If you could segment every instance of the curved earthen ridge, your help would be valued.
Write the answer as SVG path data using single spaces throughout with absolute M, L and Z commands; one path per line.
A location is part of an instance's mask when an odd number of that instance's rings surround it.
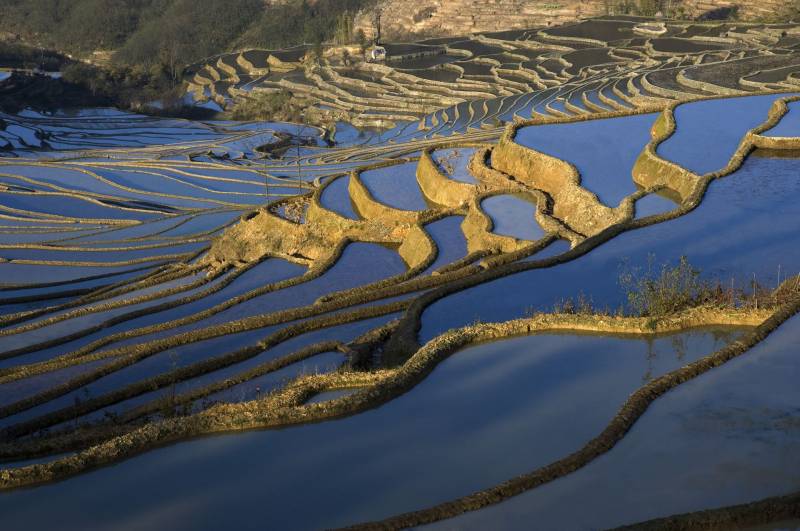
M 688 530 L 712 530 L 737 529 L 773 524 L 784 521 L 790 521 L 800 518 L 800 493 L 794 493 L 784 496 L 776 496 L 753 502 L 715 509 L 700 511 L 651 520 L 631 525 L 615 528 L 620 531 L 638 530 L 643 531 L 673 530 L 677 529 Z
M 369 66 L 370 81 L 329 63 L 308 74 L 307 99 L 361 112 L 380 100 L 382 112 L 393 113 L 404 98 L 417 98 L 404 112 L 420 119 L 377 137 L 368 134 L 339 146 L 290 149 L 279 159 L 259 158 L 257 146 L 290 124 L 275 124 L 276 131 L 232 131 L 210 125 L 201 132 L 215 138 L 144 147 L 94 147 L 58 160 L 0 159 L 4 185 L 15 198 L 77 200 L 109 214 L 81 217 L 82 211 L 2 208 L 0 233 L 36 240 L 2 245 L 0 254 L 10 266 L 37 265 L 80 271 L 76 276 L 0 286 L 0 295 L 9 305 L 33 301 L 34 293 L 47 292 L 46 304 L 0 317 L 3 342 L 0 386 L 19 385 L 26 392 L 0 401 L 0 419 L 30 411 L 25 421 L 10 421 L 0 433 L 0 459 L 9 462 L 69 453 L 48 463 L 0 470 L 0 490 L 55 481 L 170 443 L 210 433 L 281 427 L 357 414 L 411 391 L 442 360 L 474 342 L 555 330 L 648 335 L 712 324 L 754 326 L 744 340 L 640 388 L 601 434 L 581 451 L 525 476 L 440 506 L 373 524 L 388 528 L 421 524 L 494 503 L 573 471 L 612 448 L 657 396 L 747 351 L 799 308 L 795 286 L 787 281 L 790 301 L 778 307 L 758 310 L 695 309 L 659 320 L 550 313 L 504 323 L 480 324 L 446 332 L 423 346 L 418 343 L 422 312 L 438 299 L 493 279 L 577 260 L 621 233 L 682 216 L 700 205 L 710 181 L 734 173 L 754 148 L 797 150 L 797 139 L 764 135 L 786 114 L 791 96 L 778 98 L 764 124 L 747 133 L 725 169 L 701 176 L 659 156 L 656 148 L 674 133 L 677 105 L 709 97 L 717 88 L 691 89 L 679 83 L 687 68 L 744 60 L 737 48 L 753 35 L 733 36 L 723 52 L 670 53 L 668 63 L 624 43 L 604 51 L 603 59 L 582 61 L 577 46 L 536 35 L 523 41 L 476 37 L 469 40 L 499 47 L 528 74 L 515 76 L 499 61 L 459 54 L 459 64 L 446 70 L 460 76 L 457 82 L 426 80 L 392 66 Z M 574 165 L 514 143 L 514 133 L 523 127 L 621 117 L 648 112 L 661 113 L 631 174 L 641 189 L 614 209 L 584 188 Z M 301 304 L 274 311 L 254 308 L 263 297 L 324 280 L 355 242 L 375 243 L 398 253 L 402 267 L 354 287 L 331 286 Z M 160 371 L 44 413 L 33 408 L 72 396 L 103 378 L 179 348 L 246 332 L 258 334 L 250 343 Z M 298 375 L 271 393 L 240 403 L 212 403 L 213 397 L 332 350 L 347 358 L 343 371 L 310 376 Z M 402 210 L 384 203 L 360 180 L 363 172 L 415 160 L 417 169 L 408 186 L 417 186 L 428 205 L 421 211 Z M 481 202 L 501 194 L 518 194 L 535 206 L 533 218 L 546 234 L 535 242 L 497 234 Z M 245 76 L 248 68 L 288 74 L 295 65 L 245 53 L 215 60 L 195 76 L 198 82 Z M 356 339 L 312 342 L 270 361 L 257 357 L 307 333 L 377 318 L 387 323 Z M 461 218 L 458 229 L 466 242 L 465 255 L 434 265 L 449 243 L 435 240 L 431 224 L 449 217 Z M 476 148 L 467 166 L 475 183 L 456 181 L 434 162 L 436 149 Z M 634 219 L 634 201 L 656 191 L 674 196 L 679 207 L 668 213 Z M 262 282 L 226 298 L 227 290 L 270 263 L 295 264 L 294 275 Z M 347 176 L 346 199 L 354 204 L 355 220 L 324 207 L 321 196 Z M 103 188 L 101 193 L 50 182 L 48 172 L 74 172 Z M 314 394 L 340 388 L 359 389 L 352 395 L 318 404 L 306 403 Z M 545 259 L 537 255 L 558 240 L 568 241 L 571 250 Z M 469 79 L 471 63 L 491 65 L 492 79 Z M 142 190 L 122 176 L 152 179 L 159 186 Z M 86 252 L 79 260 L 53 260 L 50 254 Z M 452 106 L 434 111 L 426 103 L 438 98 Z M 118 280 L 88 267 L 129 275 Z M 171 396 L 164 392 L 178 382 L 187 386 Z M 139 320 L 150 314 L 170 317 L 147 323 Z M 793 89 L 770 83 L 771 94 Z M 112 408 L 119 412 L 113 419 L 97 417 Z M 56 353 L 42 358 L 28 357 L 46 349 Z M 51 142 L 68 142 L 69 136 L 53 136 Z M 253 360 L 249 369 L 236 369 L 239 363 Z M 45 118 L 25 122 L 46 127 Z M 33 222 L 30 230 L 12 225 Z M 205 223 L 211 215 L 226 219 Z
M 344 119 L 356 125 L 389 128 L 398 127 L 403 121 L 418 119 L 419 132 L 437 135 L 446 126 L 460 124 L 469 128 L 489 127 L 510 119 L 493 110 L 520 102 L 530 90 L 553 90 L 552 99 L 530 109 L 524 106 L 523 119 L 539 117 L 554 118 L 600 112 L 605 108 L 617 109 L 664 104 L 668 102 L 717 95 L 739 95 L 766 90 L 780 90 L 797 86 L 790 66 L 794 61 L 790 40 L 782 39 L 786 27 L 740 23 L 735 30 L 720 24 L 709 24 L 706 32 L 693 32 L 691 22 L 666 21 L 664 35 L 635 33 L 644 20 L 602 17 L 563 27 L 470 35 L 436 47 L 434 63 L 421 62 L 430 52 L 395 55 L 385 64 L 366 63 L 355 46 L 331 48 L 318 65 L 276 61 L 275 52 L 251 50 L 217 58 L 193 75 L 189 90 L 202 100 L 208 96 L 229 107 L 253 92 L 289 90 L 300 105 L 311 106 L 315 119 L 331 121 Z M 417 45 L 400 45 L 397 50 L 409 47 L 433 48 L 425 43 Z M 346 48 L 351 59 L 346 62 L 340 57 Z M 576 88 L 597 85 L 585 91 Z
M 356 233 L 369 236 L 375 230 L 385 233 L 385 228 L 382 229 L 366 220 L 357 221 L 351 220 L 346 220 L 340 216 L 321 207 L 319 203 L 320 190 L 313 194 L 305 223 L 301 224 L 291 224 L 275 215 L 271 210 L 262 210 L 247 216 L 235 227 L 227 230 L 224 237 L 215 244 L 218 254 L 208 253 L 208 256 L 224 256 L 230 261 L 230 256 L 236 256 L 235 263 L 256 263 L 264 258 L 275 254 L 275 249 L 265 250 L 261 247 L 254 247 L 249 244 L 243 247 L 245 253 L 253 253 L 243 255 L 235 253 L 226 247 L 226 241 L 234 241 L 245 234 L 248 238 L 252 237 L 263 246 L 263 236 L 269 232 L 264 227 L 270 227 L 272 223 L 278 223 L 284 232 L 291 234 L 291 231 L 313 230 L 314 225 L 332 224 L 342 228 L 342 233 L 349 231 L 351 236 Z M 564 226 L 560 224 L 556 218 L 548 218 L 549 207 L 552 200 L 547 193 L 531 186 L 527 183 L 523 183 L 509 175 L 490 168 L 486 164 L 486 150 L 481 150 L 471 162 L 471 168 L 479 168 L 476 175 L 485 191 L 479 193 L 479 187 L 474 187 L 473 195 L 469 200 L 469 206 L 467 211 L 461 213 L 466 214 L 464 225 L 468 240 L 475 241 L 479 234 L 490 235 L 490 222 L 480 210 L 479 205 L 481 198 L 498 193 L 511 192 L 519 193 L 523 191 L 538 197 L 539 207 L 536 214 L 544 220 L 551 219 L 552 235 L 570 236 L 569 232 L 564 232 Z M 483 248 L 494 248 L 499 252 L 509 255 L 505 260 L 495 260 L 491 262 L 493 270 L 487 270 L 481 276 L 477 277 L 477 281 L 485 280 L 488 276 L 495 276 L 497 268 L 501 269 L 501 274 L 508 274 L 509 270 L 510 261 L 516 256 L 524 256 L 532 251 L 548 243 L 551 239 L 546 239 L 540 243 L 533 246 L 516 244 L 507 248 L 505 244 L 493 243 L 485 244 Z M 438 213 L 434 213 L 422 215 L 414 214 L 419 219 L 415 224 L 405 220 L 392 220 L 390 216 L 382 215 L 380 225 L 385 227 L 387 223 L 394 224 L 395 229 L 400 228 L 406 231 L 407 235 L 403 242 L 414 242 L 415 234 L 419 234 L 421 238 L 420 242 L 427 240 L 432 243 L 425 235 L 423 228 L 425 223 L 429 221 L 445 215 L 450 215 L 457 211 L 444 209 Z M 377 313 L 395 311 L 406 307 L 408 303 L 401 303 L 392 305 L 377 307 L 373 310 L 363 310 L 332 319 L 316 319 L 316 325 L 313 318 L 308 324 L 295 328 L 296 333 L 319 326 L 328 326 L 335 322 L 346 322 L 350 319 L 356 319 Z M 444 274 L 425 282 L 428 286 L 438 284 L 445 285 L 450 284 L 447 290 L 456 289 L 461 289 L 465 286 L 464 281 L 453 283 L 455 279 L 462 278 L 471 284 L 476 281 L 469 278 L 465 273 L 474 275 L 474 271 L 467 268 L 463 270 L 456 270 L 451 273 Z M 570 259 L 570 253 L 573 258 L 579 256 L 584 252 L 603 241 L 603 237 L 595 237 L 585 240 L 579 238 L 575 241 L 581 244 L 563 258 L 558 257 L 544 261 L 534 265 L 535 267 Z M 120 391 L 125 394 L 111 395 L 107 397 L 101 397 L 84 405 L 82 410 L 88 411 L 102 403 L 111 403 L 131 393 L 137 393 L 137 386 Z M 26 427 L 20 425 L 16 429 L 18 433 L 30 432 L 40 426 L 45 421 L 51 423 L 67 419 L 74 415 L 75 411 L 58 414 L 49 420 L 42 418 Z M 751 133 L 757 137 L 757 133 L 768 128 L 770 123 L 776 123 L 786 111 L 786 106 L 779 100 L 770 116 L 770 122 Z M 423 253 L 424 257 L 416 259 L 416 266 L 411 269 L 420 270 L 432 261 L 432 257 L 436 252 L 427 251 Z M 384 292 L 376 296 L 388 296 L 393 293 L 402 293 L 404 290 L 398 291 L 392 288 L 392 281 L 377 284 L 375 287 Z M 319 254 L 318 263 L 313 269 L 324 271 L 325 267 L 323 264 L 331 264 L 339 252 L 335 252 L 334 256 Z M 670 130 L 664 128 L 660 121 L 654 125 L 654 142 L 671 134 Z M 71 358 L 77 361 L 86 361 L 90 359 L 102 359 L 115 351 L 112 351 L 99 357 L 87 353 L 78 358 Z M 208 366 L 199 365 L 191 369 L 191 373 L 183 372 L 187 376 L 198 371 L 206 371 L 213 368 L 218 361 Z M 388 334 L 387 339 L 395 337 L 400 338 L 402 334 L 398 335 L 399 331 L 404 330 L 406 320 L 400 322 L 400 328 Z M 409 282 L 413 275 L 404 274 L 394 282 L 404 282 Z M 187 400 L 196 399 L 202 396 L 203 392 L 191 394 L 181 398 Z M 483 218 L 483 222 L 477 222 L 476 229 L 472 230 L 468 227 L 476 223 L 469 221 L 471 215 L 477 220 Z M 582 325 L 572 320 L 568 326 L 574 329 L 584 329 Z M 9 376 L 17 378 L 30 372 L 24 371 L 9 373 Z M 240 356 L 248 356 L 250 351 L 245 350 L 240 354 L 236 352 L 231 360 L 236 359 Z M 351 237 L 343 237 L 337 247 L 340 250 Z M 131 362 L 124 358 L 120 358 L 120 362 L 116 366 L 121 367 Z M 18 411 L 22 407 L 30 407 L 19 402 L 12 411 Z M 160 378 L 164 382 L 153 381 L 156 386 L 164 385 L 168 378 Z M 264 345 L 268 345 L 273 341 L 280 340 L 277 335 L 274 339 L 266 339 Z M 72 382 L 68 387 L 73 388 L 86 380 Z M 737 155 L 753 147 L 748 148 L 745 142 Z M 156 350 L 151 350 L 152 353 L 162 349 L 170 342 L 166 342 L 163 346 L 156 346 Z M 420 249 L 418 242 L 407 246 L 413 249 Z M 268 322 L 260 318 L 252 322 L 261 324 Z M 108 427 L 111 432 L 128 429 Z M 54 394 L 41 395 L 40 400 L 47 399 Z M 51 370 L 57 366 L 50 368 L 46 365 L 37 370 Z M 354 290 L 353 295 L 357 297 L 361 297 L 359 290 Z M 128 418 L 141 418 L 139 414 L 131 414 Z M 139 388 L 147 388 L 152 384 L 144 383 Z M 433 178 L 442 179 L 443 175 L 434 174 Z M 729 172 L 736 168 L 733 160 Z M 421 165 L 430 162 L 423 157 Z M 309 236 L 296 236 L 301 241 Z M 671 116 L 671 110 L 667 110 L 665 116 Z M 375 167 L 381 167 L 386 163 L 378 163 Z M 90 440 L 99 440 L 97 434 Z M 71 363 L 69 358 L 64 358 L 64 362 Z M 429 165 L 427 170 L 436 170 Z M 208 392 L 218 387 L 213 387 L 206 390 Z M 752 315 L 742 319 L 753 319 Z M 204 263 L 213 264 L 211 259 Z M 233 329 L 229 325 L 224 330 Z M 320 245 L 319 249 L 324 249 L 324 245 Z M 296 311 L 291 315 L 300 315 Z M 289 255 L 285 250 L 281 253 Z M 243 326 L 251 326 L 243 322 Z M 118 357 L 121 352 L 113 355 Z M 321 302 L 326 300 L 330 301 L 334 299 L 325 299 Z M 344 307 L 340 303 L 337 307 Z M 142 411 L 149 411 L 145 407 Z M 347 293 L 341 295 L 348 297 Z M 516 269 L 520 265 L 514 265 Z M 97 373 L 96 377 L 103 373 Z M 492 161 L 496 160 L 493 155 Z M 700 199 L 695 197 L 696 202 Z M 463 186 L 458 188 L 463 190 Z M 547 223 L 542 223 L 544 227 Z M 439 293 L 443 293 L 440 288 Z M 425 248 L 424 244 L 421 248 Z M 219 249 L 227 249 L 222 251 Z M 735 321 L 740 323 L 743 321 Z

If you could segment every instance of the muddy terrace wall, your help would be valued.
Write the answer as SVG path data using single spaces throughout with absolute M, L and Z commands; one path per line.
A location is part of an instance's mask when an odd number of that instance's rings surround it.
M 562 0 L 555 2 L 531 0 L 386 0 L 381 2 L 383 12 L 382 21 L 382 36 L 388 39 L 406 38 L 410 35 L 427 36 L 454 36 L 480 32 L 487 32 L 552 26 L 609 14 L 608 0 Z M 694 18 L 711 11 L 726 7 L 739 6 L 739 18 L 746 20 L 772 19 L 786 7 L 786 0 L 676 0 L 673 4 L 682 6 L 688 15 Z M 354 26 L 355 30 L 362 29 L 370 39 L 374 36 L 374 15 L 372 10 L 358 13 Z
M 719 9 L 736 6 L 738 9 L 738 15 L 740 19 L 749 20 L 773 19 L 787 8 L 788 0 L 683 0 L 682 4 L 690 16 L 697 17 L 705 13 Z
M 587 330 L 605 332 L 648 333 L 714 323 L 760 325 L 756 331 L 721 351 L 656 380 L 636 392 L 602 433 L 574 455 L 488 490 L 426 511 L 396 517 L 378 526 L 415 525 L 484 506 L 571 472 L 612 448 L 657 397 L 688 380 L 739 355 L 800 309 L 800 299 L 795 298 L 771 316 L 764 312 L 739 313 L 728 310 L 698 310 L 657 322 L 604 316 L 573 316 L 541 315 L 518 321 L 468 327 L 441 335 L 420 349 L 410 339 L 405 363 L 397 370 L 357 374 L 335 374 L 301 382 L 277 397 L 245 404 L 219 406 L 190 417 L 156 422 L 142 426 L 126 426 L 130 431 L 77 454 L 48 464 L 0 471 L 0 488 L 8 488 L 61 478 L 118 460 L 163 443 L 212 432 L 292 424 L 357 413 L 391 399 L 411 389 L 429 373 L 437 363 L 464 346 L 474 342 L 551 329 Z M 394 286 L 433 262 L 435 246 L 426 249 L 426 236 L 419 225 L 437 218 L 417 213 L 393 226 L 412 225 L 404 236 L 413 248 L 425 248 L 413 270 L 375 284 L 352 289 L 307 307 L 236 321 L 205 330 L 202 334 L 226 333 L 309 317 L 309 321 L 293 325 L 263 339 L 256 348 L 249 347 L 191 369 L 197 373 L 246 359 L 262 349 L 307 331 L 372 316 L 398 312 L 412 306 L 396 329 L 410 336 L 418 328 L 421 309 L 437 297 L 494 277 L 574 259 L 622 231 L 679 216 L 697 206 L 710 179 L 735 172 L 752 148 L 764 144 L 774 149 L 793 148 L 795 139 L 770 139 L 759 135 L 786 114 L 786 104 L 778 100 L 770 111 L 768 121 L 747 134 L 726 169 L 707 176 L 693 175 L 676 165 L 664 166 L 664 182 L 686 180 L 687 187 L 682 207 L 673 213 L 632 221 L 629 212 L 572 251 L 540 263 L 512 264 L 520 255 L 538 250 L 556 237 L 556 226 L 543 241 L 485 261 L 485 273 L 477 273 L 478 267 L 432 279 L 414 279 L 405 287 Z M 508 175 L 485 166 L 487 150 L 479 150 L 471 164 L 482 183 L 510 181 L 511 177 L 548 187 L 576 186 L 577 173 L 570 164 L 543 159 L 541 154 L 513 143 L 513 132 L 529 123 L 512 126 L 504 137 Z M 271 213 L 262 211 L 250 216 L 215 243 L 221 265 L 240 242 L 235 236 L 262 238 L 261 230 L 274 230 Z M 654 125 L 646 159 L 636 164 L 661 164 L 654 148 L 675 131 L 673 103 Z M 419 290 L 422 286 L 440 288 L 433 296 L 348 311 L 332 315 L 322 315 L 347 304 L 362 303 Z M 290 396 L 308 396 L 326 388 L 348 386 L 369 387 L 353 395 L 323 404 L 301 405 Z M 351 222 L 319 207 L 319 189 L 312 197 L 307 224 L 329 222 L 342 228 L 336 237 L 345 240 Z M 186 336 L 107 352 L 106 356 L 128 355 L 137 360 L 193 337 Z M 445 178 L 425 152 L 416 179 L 435 185 Z M 115 398 L 130 397 L 150 387 L 163 387 L 173 382 L 172 374 L 121 389 Z M 321 254 L 314 265 L 316 274 L 335 263 L 346 240 L 328 255 Z M 502 191 L 497 189 L 474 193 L 469 199 L 467 216 L 480 213 L 477 205 L 481 198 Z M 244 251 L 256 250 L 255 255 L 238 258 L 257 260 L 274 251 L 245 246 Z M 487 232 L 487 217 L 474 217 L 476 232 Z M 546 211 L 544 195 L 539 191 L 537 217 Z M 230 383 L 226 381 L 198 391 L 206 394 Z M 72 409 L 68 415 L 47 418 L 51 422 L 66 420 L 76 412 Z M 378 215 L 394 218 L 399 211 L 380 211 Z M 492 160 L 502 165 L 504 155 L 500 150 Z M 97 406 L 100 402 L 87 402 L 78 412 Z M 327 343 L 315 349 L 347 348 Z M 362 201 L 371 208 L 375 200 L 365 195 Z M 314 347 L 296 354 L 300 357 L 312 354 Z M 462 204 L 446 195 L 441 201 Z M 36 430 L 37 424 L 27 424 L 23 430 Z M 529 171 L 538 164 L 542 176 Z M 517 156 L 525 163 L 519 167 L 514 160 Z M 458 186 L 455 197 L 467 189 Z M 357 171 L 350 178 L 358 184 Z M 290 230 L 281 220 L 280 229 Z M 574 199 L 564 196 L 565 205 Z M 375 294 L 378 285 L 386 290 Z M 181 371 L 182 378 L 192 371 Z
M 477 342 L 540 331 L 557 330 L 588 330 L 612 333 L 650 334 L 706 324 L 727 324 L 750 325 L 761 323 L 769 314 L 765 312 L 720 312 L 701 310 L 661 321 L 654 328 L 647 318 L 616 318 L 568 315 L 558 316 L 541 315 L 507 323 L 477 325 L 449 332 L 427 344 L 399 369 L 367 375 L 355 373 L 330 375 L 334 382 L 317 389 L 371 385 L 352 395 L 325 403 L 288 407 L 275 407 L 270 399 L 238 404 L 219 405 L 192 416 L 151 423 L 71 456 L 49 463 L 8 470 L 0 470 L 0 488 L 12 488 L 69 476 L 140 452 L 152 446 L 207 433 L 261 427 L 287 425 L 353 414 L 396 397 L 414 387 L 439 363 L 463 347 Z M 716 354 L 677 371 L 697 375 L 742 353 L 750 346 L 798 310 L 800 303 L 796 302 L 783 307 L 750 336 Z M 645 386 L 658 388 L 661 393 L 638 392 L 647 403 L 639 406 L 635 416 L 621 412 L 611 424 L 621 424 L 625 432 L 656 396 L 679 384 L 686 375 L 672 373 Z M 605 450 L 613 446 L 614 439 Z

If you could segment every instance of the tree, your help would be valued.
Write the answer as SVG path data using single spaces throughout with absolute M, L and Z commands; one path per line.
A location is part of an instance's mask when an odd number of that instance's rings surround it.
M 341 45 L 352 43 L 353 31 L 353 19 L 349 12 L 345 11 L 345 12 L 337 16 L 337 19 L 335 33 L 335 43 Z
M 376 46 L 380 44 L 381 36 L 381 24 L 382 10 L 380 6 L 376 6 L 374 14 L 374 43 Z
M 793 0 L 788 8 L 788 20 L 795 21 L 800 20 L 800 0 Z
M 324 56 L 324 48 L 321 39 L 317 39 L 313 44 L 311 50 L 311 56 L 313 64 L 320 64 Z
M 644 16 L 654 16 L 660 9 L 660 2 L 657 0 L 639 0 L 638 7 L 638 14 Z

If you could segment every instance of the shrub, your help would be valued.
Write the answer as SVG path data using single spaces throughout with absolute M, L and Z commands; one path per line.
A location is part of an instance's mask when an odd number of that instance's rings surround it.
M 687 258 L 683 255 L 676 266 L 672 267 L 664 263 L 659 270 L 654 270 L 654 258 L 651 254 L 648 258 L 647 270 L 643 271 L 624 267 L 620 274 L 619 283 L 626 292 L 628 303 L 633 313 L 643 316 L 661 316 L 677 312 L 697 305 L 709 288 L 700 278 L 700 271 L 691 266 Z
M 278 92 L 260 92 L 238 101 L 231 112 L 232 119 L 247 121 L 251 120 L 270 121 L 290 121 L 297 122 L 302 121 L 302 110 L 294 104 L 291 93 L 286 91 Z

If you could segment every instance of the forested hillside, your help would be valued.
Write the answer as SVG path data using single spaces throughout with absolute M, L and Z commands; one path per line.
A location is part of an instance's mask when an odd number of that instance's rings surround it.
M 372 0 L 292 0 L 267 3 L 263 0 L 4 0 L 0 5 L 0 17 L 5 21 L 3 30 L 16 34 L 29 43 L 73 54 L 87 54 L 97 50 L 114 51 L 113 62 L 128 64 L 185 64 L 210 55 L 241 46 L 282 47 L 305 42 L 310 43 L 327 40 L 334 35 L 338 18 L 345 13 L 354 14 Z

